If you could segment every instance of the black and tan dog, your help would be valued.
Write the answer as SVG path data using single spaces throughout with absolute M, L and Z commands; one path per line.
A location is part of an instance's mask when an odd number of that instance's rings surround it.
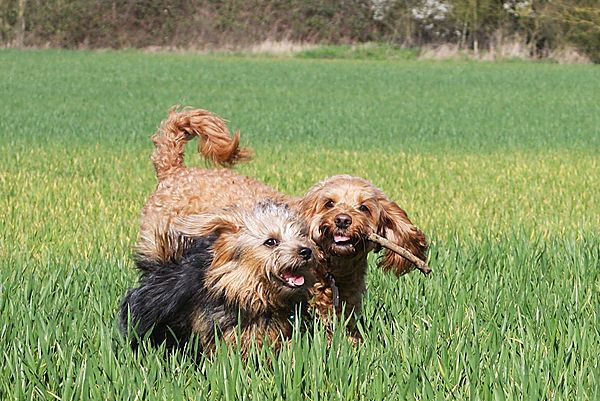
M 308 292 L 314 281 L 311 274 L 315 261 L 315 248 L 308 236 L 308 229 L 286 204 L 264 201 L 249 209 L 229 208 L 201 214 L 179 217 L 172 220 L 168 229 L 159 230 L 155 240 L 156 247 L 152 253 L 139 253 L 136 266 L 141 270 L 140 286 L 128 291 L 121 305 L 121 328 L 130 339 L 133 347 L 137 347 L 139 338 L 148 337 L 153 344 L 165 343 L 168 348 L 184 346 L 194 333 L 203 352 L 214 348 L 216 334 L 227 342 L 234 342 L 238 332 L 242 351 L 245 356 L 254 340 L 259 347 L 265 339 L 275 349 L 291 336 L 293 324 L 290 320 L 308 300 Z

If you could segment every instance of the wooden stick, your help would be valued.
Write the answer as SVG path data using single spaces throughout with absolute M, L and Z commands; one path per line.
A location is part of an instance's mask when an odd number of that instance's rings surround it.
M 368 239 L 398 254 L 414 264 L 424 275 L 430 274 L 431 270 L 426 263 L 417 257 L 410 251 L 390 241 L 385 238 L 373 233 L 369 235 Z

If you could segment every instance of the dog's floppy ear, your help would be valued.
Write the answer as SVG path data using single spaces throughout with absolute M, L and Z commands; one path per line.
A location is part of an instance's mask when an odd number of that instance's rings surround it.
M 235 213 L 219 214 L 221 213 L 207 213 L 201 214 L 182 216 L 178 216 L 173 219 L 171 223 L 171 229 L 184 236 L 191 237 L 204 237 L 214 235 L 219 236 L 224 233 L 233 233 L 238 232 L 242 224 L 241 217 Z
M 310 235 L 311 239 L 318 242 L 322 234 L 320 227 L 320 216 L 318 212 L 322 206 L 320 203 L 320 195 L 325 185 L 321 182 L 314 185 L 306 193 L 303 197 L 292 200 L 292 207 L 296 207 L 304 218 L 308 225 Z
M 178 232 L 165 226 L 156 230 L 155 235 L 154 251 L 155 251 L 154 257 L 149 259 L 164 264 L 179 261 L 185 251 L 191 245 L 191 239 L 182 235 Z
M 222 215 L 214 213 L 198 214 L 199 215 L 178 216 L 173 218 L 170 224 L 165 224 L 159 227 L 155 231 L 155 236 L 152 248 L 148 249 L 138 249 L 138 255 L 141 256 L 140 260 L 145 260 L 156 263 L 163 263 L 178 262 L 186 251 L 191 247 L 195 239 L 212 236 L 218 237 L 225 233 L 233 233 L 238 231 L 240 227 L 240 223 L 234 214 L 230 214 Z
M 303 197 L 295 199 L 291 199 L 292 207 L 297 207 L 301 212 L 305 218 L 310 219 L 316 215 L 319 204 L 318 202 L 319 198 L 319 193 L 323 187 L 320 183 L 313 185 Z
M 418 228 L 412 224 L 405 211 L 399 207 L 396 203 L 382 196 L 379 200 L 381 207 L 380 219 L 378 223 L 378 234 L 410 251 L 421 260 L 426 261 L 428 246 L 424 233 Z M 398 276 L 408 273 L 414 268 L 414 265 L 401 256 L 385 248 L 383 256 L 380 259 L 378 264 L 385 270 L 392 270 Z
M 180 235 L 188 238 L 213 237 L 211 251 L 215 253 L 211 263 L 212 267 L 221 266 L 231 259 L 232 255 L 235 251 L 235 238 L 230 238 L 240 231 L 243 225 L 243 217 L 240 213 L 224 210 L 222 214 L 218 212 L 176 217 L 171 224 L 171 228 Z

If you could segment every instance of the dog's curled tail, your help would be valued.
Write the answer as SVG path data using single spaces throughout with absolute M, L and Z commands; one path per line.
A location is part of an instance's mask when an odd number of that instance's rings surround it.
M 251 150 L 239 146 L 240 135 L 237 130 L 232 137 L 225 122 L 217 116 L 206 110 L 200 109 L 185 109 L 179 112 L 176 106 L 169 110 L 168 118 L 163 122 L 156 134 L 152 136 L 152 140 L 155 145 L 155 150 L 151 158 L 159 181 L 185 168 L 184 159 L 185 144 L 195 136 L 199 137 L 198 149 L 205 159 L 217 165 L 229 167 L 239 162 L 248 161 L 251 157 Z

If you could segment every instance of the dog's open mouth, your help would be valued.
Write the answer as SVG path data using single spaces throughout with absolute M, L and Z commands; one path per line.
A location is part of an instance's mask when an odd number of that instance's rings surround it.
M 356 250 L 356 245 L 358 242 L 358 238 L 349 236 L 348 234 L 334 233 L 332 237 L 331 249 L 335 255 L 336 254 L 340 256 L 345 256 L 353 254 Z
M 333 237 L 333 241 L 335 245 L 340 246 L 344 246 L 353 245 L 354 242 L 351 237 L 344 235 L 334 235 Z
M 344 257 L 354 255 L 357 250 L 357 247 L 360 241 L 360 237 L 359 234 L 352 234 L 346 230 L 332 229 L 326 226 L 322 226 L 320 230 L 322 235 L 320 242 L 320 245 L 329 252 L 335 255 Z
M 281 274 L 280 278 L 287 287 L 294 288 L 299 288 L 303 286 L 305 282 L 305 278 L 303 275 L 296 273 L 287 271 L 282 274 Z

